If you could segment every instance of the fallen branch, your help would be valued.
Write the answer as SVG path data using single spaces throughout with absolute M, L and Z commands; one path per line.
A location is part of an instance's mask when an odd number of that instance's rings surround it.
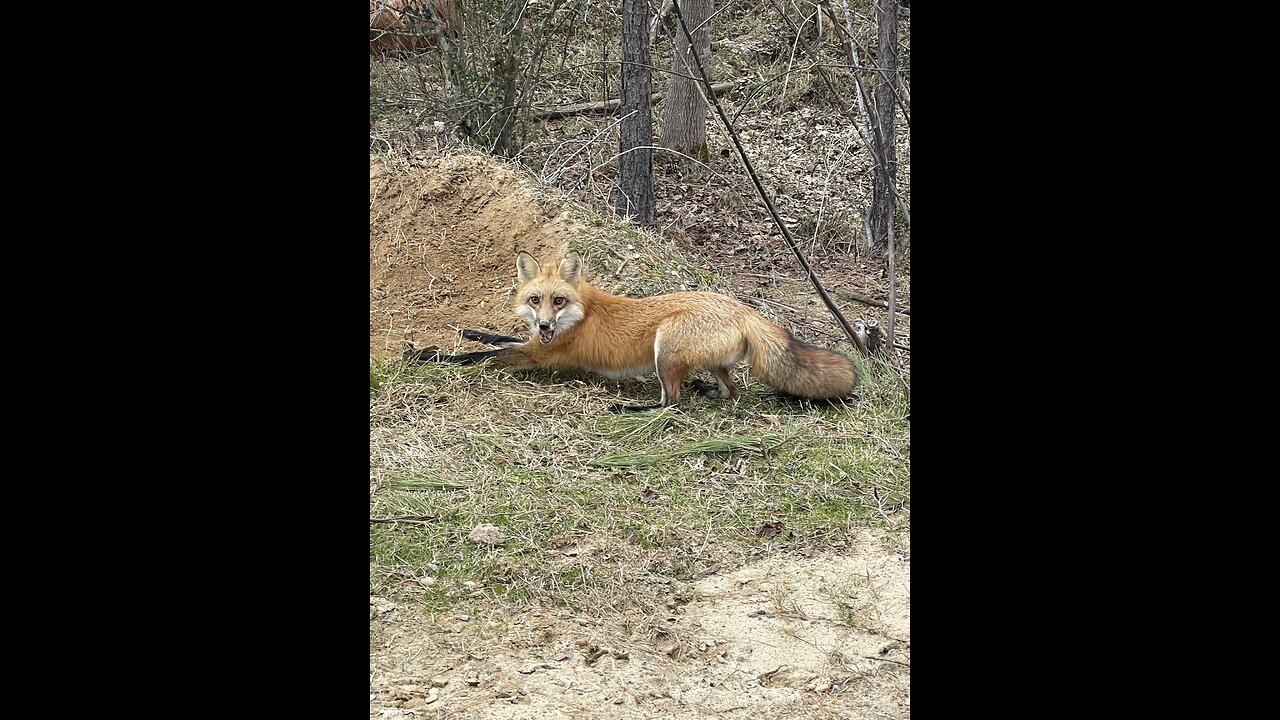
M 431 521 L 435 520 L 437 516 L 398 516 L 400 517 L 380 518 L 369 518 L 369 523 L 394 523 L 401 522 L 426 525 Z
M 891 340 L 895 337 L 895 295 L 896 279 L 894 257 L 894 251 L 895 241 L 893 231 L 893 212 L 889 211 L 887 221 L 887 244 L 889 283 L 888 316 L 888 335 Z
M 886 657 L 862 656 L 867 659 L 885 662 L 888 662 L 907 667 L 911 666 L 909 662 L 905 662 L 891 659 Z
M 889 305 L 885 302 L 868 298 L 845 291 L 837 290 L 832 290 L 833 293 L 843 298 L 870 306 L 888 309 Z M 911 315 L 909 308 L 897 308 L 896 312 L 900 314 Z
M 530 112 L 531 117 L 542 119 L 553 119 L 582 114 L 597 113 L 609 113 L 619 108 L 621 104 L 621 99 L 612 99 L 610 100 L 593 102 L 562 106 L 553 108 L 532 108 Z M 719 93 L 727 92 L 737 85 L 739 81 L 727 81 L 722 83 L 712 86 L 713 91 Z M 651 94 L 651 103 L 655 103 L 665 98 L 665 91 Z

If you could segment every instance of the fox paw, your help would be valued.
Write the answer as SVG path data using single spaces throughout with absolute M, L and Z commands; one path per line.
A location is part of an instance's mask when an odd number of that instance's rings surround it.
M 405 361 L 416 362 L 427 362 L 435 360 L 439 357 L 440 353 L 439 349 L 434 346 L 430 346 L 420 349 L 413 348 L 412 345 L 407 345 L 403 353 L 402 359 Z
M 692 380 L 690 383 L 690 389 L 697 394 L 714 398 L 723 398 L 727 396 L 721 392 L 718 384 L 702 380 Z

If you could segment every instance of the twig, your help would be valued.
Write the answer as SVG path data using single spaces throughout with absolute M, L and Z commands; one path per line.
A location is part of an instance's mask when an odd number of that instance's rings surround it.
M 784 72 L 762 81 L 751 91 L 740 107 L 735 113 L 731 121 L 735 123 L 738 117 L 757 96 L 762 93 L 765 87 L 776 80 L 784 78 L 793 72 L 806 72 L 819 65 L 815 63 L 802 68 L 796 68 Z
M 782 119 L 782 107 L 785 100 L 787 89 L 789 85 L 789 76 L 794 63 L 796 46 L 800 40 L 800 35 L 803 24 L 796 28 L 795 36 L 790 49 L 788 59 L 786 77 L 784 80 L 782 90 L 778 97 L 777 110 L 775 114 L 775 133 L 780 126 Z
M 650 43 L 652 44 L 656 41 L 657 30 L 670 12 L 672 7 L 672 0 L 665 0 L 658 13 L 651 22 L 650 29 Z
M 683 12 L 677 0 L 673 0 L 673 11 L 690 45 L 690 52 L 706 89 L 708 100 L 712 103 L 731 138 L 742 162 L 777 227 L 828 309 L 838 321 L 850 342 L 864 355 L 868 353 L 866 345 L 856 333 L 828 295 L 791 234 L 782 221 L 756 173 L 711 84 L 702 58 L 698 57 L 695 43 L 683 17 Z
M 853 38 L 853 33 L 850 15 L 846 12 L 845 21 L 848 31 L 845 37 L 848 39 L 847 52 L 853 67 L 853 72 L 857 73 L 861 72 Z M 859 114 L 862 119 L 864 124 L 869 130 L 871 126 L 863 100 L 862 96 L 859 92 L 857 96 Z M 847 10 L 847 4 L 843 7 Z M 833 25 L 839 25 L 833 22 Z
M 774 301 L 763 298 L 758 298 L 747 296 L 750 301 L 748 304 L 761 303 L 765 303 L 778 306 L 792 312 L 799 312 L 796 308 Z
M 671 0 L 665 0 L 658 14 L 654 19 L 651 25 L 650 34 L 652 43 L 656 37 L 657 30 L 670 13 L 672 8 L 672 4 Z M 734 0 L 730 0 L 729 2 L 721 3 L 719 8 L 714 11 L 710 16 L 696 27 L 692 29 L 695 32 L 712 19 L 729 8 L 734 5 Z
M 874 142 L 858 124 L 852 110 L 837 90 L 823 65 L 817 65 L 818 74 L 840 107 L 843 114 L 850 119 L 868 151 L 876 163 L 882 167 L 887 167 L 879 150 L 880 145 Z M 896 186 L 897 182 L 889 182 L 888 188 L 910 228 L 910 208 Z M 856 87 L 870 109 L 875 112 L 875 108 L 857 72 L 853 73 Z M 775 0 L 768 0 L 782 18 L 795 30 L 795 25 Z M 800 47 L 812 58 L 817 59 L 818 55 L 809 46 L 808 42 L 801 42 Z M 873 125 L 874 135 L 879 136 L 879 122 L 875 121 Z
M 662 68 L 649 64 L 627 61 L 623 61 L 601 60 L 603 61 L 593 61 L 572 65 L 549 75 L 543 76 L 540 80 L 545 82 L 576 69 L 593 66 L 632 65 L 649 68 L 652 71 L 656 71 L 688 78 L 696 81 L 698 78 L 671 71 L 669 68 Z M 837 65 L 833 65 L 833 67 L 842 67 Z
M 888 314 L 888 335 L 891 345 L 894 337 L 895 309 L 895 293 L 896 281 L 894 257 L 894 248 L 895 242 L 893 230 L 893 213 L 891 208 L 887 214 L 887 238 L 889 285 Z M 888 183 L 892 183 L 893 178 L 888 178 Z M 895 3 L 898 0 L 886 0 Z
M 835 289 L 831 291 L 837 295 L 846 299 L 874 307 L 885 308 L 889 307 L 888 303 L 881 301 L 868 298 L 846 291 Z M 900 314 L 907 315 L 911 314 L 909 308 L 897 308 L 895 312 Z
M 848 4 L 842 0 L 842 10 L 845 15 L 845 21 L 848 26 L 847 30 L 836 23 L 832 23 L 849 42 L 851 47 L 855 45 L 865 53 L 870 61 L 871 54 L 868 48 L 854 38 L 852 28 Z M 910 101 L 909 92 L 905 87 L 899 88 L 896 83 L 892 83 L 891 88 L 909 126 L 910 122 L 909 112 L 910 108 Z M 866 69 L 875 70 L 884 80 L 888 80 L 887 69 L 877 65 L 868 65 Z M 827 9 L 834 20 L 834 10 L 828 5 Z M 901 69 L 895 69 L 891 72 L 899 74 L 907 72 Z M 825 5 L 827 0 L 823 0 Z
M 550 175 L 545 174 L 546 163 L 544 163 L 543 172 L 543 179 L 550 184 L 556 184 L 565 168 L 572 159 L 585 150 L 601 135 L 610 130 L 636 111 L 622 117 L 598 131 L 593 137 L 588 140 L 576 151 L 568 155 L 556 170 Z M 549 152 L 547 162 L 550 162 L 551 154 Z
M 435 516 L 426 515 L 424 516 L 404 516 L 385 518 L 369 518 L 369 523 L 395 523 L 400 522 L 425 525 L 438 518 Z
M 611 112 L 621 106 L 621 99 L 611 99 L 609 100 L 569 105 L 550 108 L 531 108 L 530 116 L 539 119 L 555 119 L 574 115 L 601 112 Z M 717 92 L 725 92 L 737 85 L 739 81 L 728 81 L 712 87 Z M 660 91 L 651 94 L 651 103 L 657 103 L 665 97 L 666 91 Z
M 695 158 L 676 150 L 659 146 L 638 145 L 627 150 L 616 154 L 597 165 L 589 169 L 588 173 L 594 172 L 607 166 L 620 157 L 630 152 L 642 150 L 651 150 L 674 154 L 687 159 L 699 165 L 709 173 L 722 180 L 728 185 L 728 179 L 726 178 L 709 166 Z
M 830 162 L 830 155 L 827 156 L 828 168 L 824 181 L 822 197 L 819 207 L 809 248 L 811 252 L 818 250 L 818 238 L 822 225 L 823 215 L 825 211 L 826 201 L 829 197 L 829 193 L 831 176 L 834 172 L 837 165 L 844 157 L 848 152 L 852 142 L 846 142 L 836 163 Z
M 910 663 L 908 662 L 899 661 L 884 657 L 864 656 L 860 656 L 866 659 L 889 662 L 908 667 L 910 667 Z

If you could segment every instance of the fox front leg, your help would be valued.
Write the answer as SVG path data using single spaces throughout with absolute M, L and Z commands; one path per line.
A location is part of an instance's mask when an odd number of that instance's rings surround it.
M 407 349 L 404 354 L 404 361 L 418 363 L 445 363 L 469 365 L 489 361 L 489 367 L 508 370 L 535 367 L 540 365 L 535 356 L 531 356 L 523 347 L 512 347 L 508 346 L 493 350 L 465 353 L 454 355 L 443 354 L 438 348 L 430 347 L 419 350 Z
M 506 349 L 501 349 L 475 352 L 452 355 L 442 354 L 438 348 L 433 346 L 417 350 L 405 350 L 404 360 L 416 363 L 439 363 L 462 364 L 466 365 L 479 363 L 487 359 L 499 357 L 510 352 Z
M 493 346 L 513 347 L 523 345 L 526 341 L 515 337 L 492 334 L 481 331 L 469 329 L 462 329 L 461 334 L 464 339 L 470 340 Z

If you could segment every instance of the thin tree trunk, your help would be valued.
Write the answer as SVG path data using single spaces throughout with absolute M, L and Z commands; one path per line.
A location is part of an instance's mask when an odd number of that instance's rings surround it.
M 878 123 L 875 138 L 882 163 L 877 165 L 874 176 L 871 218 L 872 244 L 876 247 L 884 247 L 889 239 L 889 214 L 893 212 L 893 201 L 890 184 L 896 180 L 896 161 L 894 89 L 897 79 L 897 68 L 898 28 L 897 23 L 898 7 L 897 0 L 878 0 L 879 10 L 879 31 L 876 64 L 880 69 L 874 99 Z
M 888 314 L 888 346 L 885 351 L 888 356 L 893 357 L 893 345 L 895 341 L 895 307 L 896 281 L 894 257 L 893 217 L 891 212 L 888 218 L 888 240 L 887 244 L 889 277 Z
M 501 105 L 497 110 L 502 123 L 492 153 L 507 156 L 512 155 L 511 137 L 517 113 L 515 105 L 515 94 L 518 77 L 517 64 L 519 54 L 522 49 L 521 37 L 525 15 L 525 3 L 517 5 L 513 3 L 513 10 L 517 14 L 504 61 L 497 78 L 502 89 Z
M 848 38 L 846 52 L 852 67 L 851 72 L 856 73 L 861 77 L 863 72 L 858 57 L 857 48 L 853 40 L 854 36 L 851 13 L 848 4 L 842 0 L 841 4 L 845 22 L 846 32 Z M 874 133 L 871 127 L 871 123 L 863 100 L 862 93 L 855 93 L 859 115 L 862 120 L 867 137 L 874 137 Z
M 621 73 L 622 120 L 620 126 L 619 191 L 615 210 L 619 216 L 634 216 L 635 223 L 646 226 L 655 224 L 656 214 L 652 180 L 652 150 L 651 79 L 647 3 L 643 0 L 623 0 L 622 60 Z
M 671 68 L 673 73 L 669 79 L 669 89 L 663 126 L 662 146 L 681 152 L 705 162 L 710 158 L 706 142 L 707 133 L 706 128 L 707 102 L 695 77 L 697 72 L 689 52 L 689 43 L 683 33 L 677 33 Z M 687 0 L 680 5 L 686 22 L 691 29 L 697 56 L 709 64 L 711 35 L 711 23 L 709 19 L 714 11 L 714 0 Z

